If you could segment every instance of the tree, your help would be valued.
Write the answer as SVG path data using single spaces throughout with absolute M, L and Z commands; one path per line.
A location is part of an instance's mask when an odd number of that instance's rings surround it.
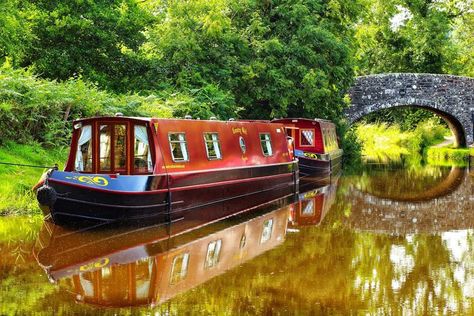
M 31 2 L 35 7 L 35 13 L 33 17 L 35 41 L 23 62 L 24 66 L 34 65 L 37 73 L 44 77 L 61 80 L 81 76 L 104 87 L 119 91 L 123 91 L 130 87 L 132 82 L 140 75 L 141 65 L 136 54 L 138 49 L 145 39 L 143 34 L 144 28 L 152 19 L 151 14 L 139 7 L 135 0 L 92 1 L 88 0 L 36 0 Z
M 23 57 L 30 45 L 33 37 L 31 30 L 31 24 L 28 18 L 28 9 L 21 6 L 20 1 L 18 0 L 0 0 L 0 64 L 4 63 L 7 56 L 14 64 L 18 64 Z
M 446 73 L 455 74 L 459 72 L 453 67 L 453 62 L 461 53 L 460 46 L 455 45 L 455 36 L 463 25 L 458 22 L 472 16 L 473 3 L 469 0 L 457 1 L 411 0 L 395 0 L 389 2 L 379 0 L 365 2 L 366 9 L 362 21 L 356 27 L 357 54 L 358 66 L 357 73 L 362 74 L 393 72 Z M 464 33 L 465 37 L 473 34 Z
M 342 113 L 344 93 L 352 82 L 353 74 L 352 68 L 349 21 L 353 21 L 356 15 L 357 2 L 311 0 L 289 1 L 275 1 L 199 0 L 188 2 L 173 0 L 169 1 L 157 1 L 151 6 L 158 17 L 157 22 L 148 32 L 149 44 L 145 49 L 147 56 L 153 56 L 161 66 L 158 76 L 178 90 L 200 89 L 209 85 L 215 86 L 217 95 L 229 95 L 228 104 L 244 118 L 270 118 L 290 115 L 315 117 L 338 118 Z M 212 113 L 225 117 L 222 113 L 217 113 L 211 108 Z

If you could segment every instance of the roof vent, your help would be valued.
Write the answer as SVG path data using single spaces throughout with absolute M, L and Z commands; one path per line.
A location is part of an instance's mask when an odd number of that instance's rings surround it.
M 115 117 L 123 117 L 124 116 L 123 113 L 119 112 L 117 112 L 116 114 L 115 112 Z
M 217 117 L 213 116 L 212 117 L 211 115 L 210 120 L 217 120 Z
M 229 121 L 235 121 L 235 119 L 233 118 L 229 118 Z
M 183 118 L 190 120 L 188 119 L 192 119 L 192 116 L 190 115 L 185 115 L 185 117 Z

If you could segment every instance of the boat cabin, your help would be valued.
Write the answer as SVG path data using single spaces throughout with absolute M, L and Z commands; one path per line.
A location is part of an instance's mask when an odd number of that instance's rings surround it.
M 289 118 L 287 119 L 277 119 L 272 121 L 272 122 L 284 124 L 287 135 L 293 139 L 295 149 L 318 154 L 327 154 L 338 150 L 339 146 L 337 137 L 335 124 L 327 120 L 317 119 L 300 119 L 302 118 L 295 119 Z
M 136 118 L 119 117 L 98 117 L 74 121 L 71 149 L 65 171 L 73 172 L 99 174 L 141 175 L 220 168 L 285 163 L 292 161 L 288 148 L 283 125 L 260 122 L 220 121 L 210 120 Z

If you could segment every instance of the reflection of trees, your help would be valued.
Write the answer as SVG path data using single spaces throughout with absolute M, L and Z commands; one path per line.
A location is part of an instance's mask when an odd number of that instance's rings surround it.
M 382 196 L 386 198 L 401 199 L 406 196 L 416 196 L 438 186 L 448 177 L 451 172 L 451 168 L 443 168 L 431 166 L 427 166 L 422 168 L 391 170 L 383 170 L 364 172 L 351 180 L 356 189 L 360 191 L 370 193 L 376 196 Z

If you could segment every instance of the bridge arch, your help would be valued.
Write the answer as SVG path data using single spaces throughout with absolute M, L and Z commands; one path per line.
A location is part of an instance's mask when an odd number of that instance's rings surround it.
M 474 78 L 447 75 L 427 74 L 393 73 L 364 76 L 356 78 L 356 82 L 350 90 L 351 105 L 345 112 L 350 123 L 354 123 L 367 114 L 385 109 L 399 107 L 416 107 L 425 109 L 435 113 L 444 119 L 448 124 L 456 138 L 456 145 L 461 146 L 472 145 L 474 140 Z

